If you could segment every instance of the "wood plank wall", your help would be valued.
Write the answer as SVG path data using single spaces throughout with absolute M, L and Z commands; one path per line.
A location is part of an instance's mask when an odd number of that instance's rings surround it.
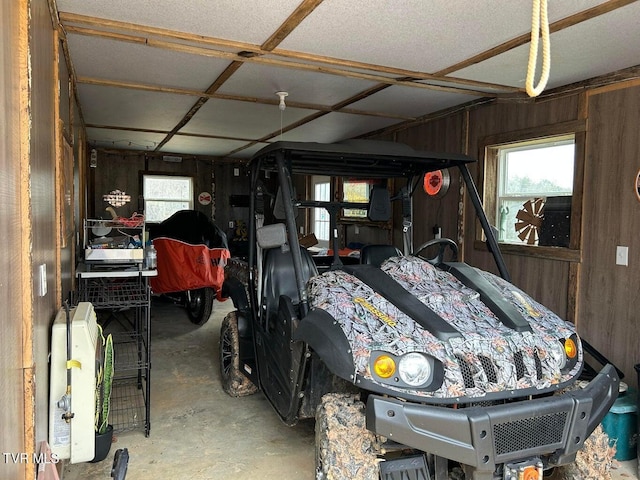
M 440 226 L 443 237 L 458 240 L 458 210 L 460 179 L 459 175 L 452 175 L 451 182 L 448 192 L 440 198 L 429 197 L 419 185 L 413 200 L 414 212 L 421 212 L 420 217 L 414 218 L 413 235 L 415 247 L 434 237 L 433 230 L 434 225 Z M 395 140 L 401 143 L 406 143 L 419 150 L 438 151 L 457 153 L 464 153 L 463 130 L 465 119 L 464 111 L 430 123 L 428 128 L 415 128 L 398 132 Z
M 470 108 L 468 114 L 461 112 L 395 133 L 395 140 L 409 144 L 415 148 L 469 153 L 480 161 L 470 170 L 481 188 L 484 140 L 490 136 L 542 132 L 565 122 L 573 122 L 577 125 L 586 118 L 586 154 L 579 149 L 578 157 L 585 157 L 577 167 L 584 169 L 584 189 L 576 194 L 583 193 L 582 256 L 573 261 L 509 254 L 504 256 L 514 283 L 564 318 L 575 317 L 579 333 L 622 369 L 629 384 L 636 387 L 636 373 L 633 366 L 640 361 L 640 340 L 633 301 L 638 295 L 640 283 L 640 203 L 634 194 L 634 178 L 640 168 L 640 145 L 637 140 L 640 127 L 640 85 L 637 81 L 608 88 L 527 103 L 494 103 Z M 414 240 L 416 244 L 432 238 L 431 226 L 436 222 L 443 225 L 443 236 L 455 237 L 454 223 L 449 219 L 457 217 L 458 190 L 455 188 L 439 201 L 418 196 L 417 205 L 426 215 L 424 222 L 415 222 Z M 488 252 L 475 243 L 476 225 L 469 200 L 465 203 L 464 248 L 465 262 L 495 272 L 496 268 Z M 629 246 L 629 267 L 615 266 L 615 245 Z
M 582 334 L 597 348 L 607 353 L 611 360 L 622 369 L 629 384 L 636 385 L 637 376 L 633 367 L 640 362 L 639 307 L 634 304 L 640 294 L 640 203 L 635 192 L 635 178 L 640 168 L 640 87 L 636 81 L 635 86 L 623 89 L 594 91 L 589 95 L 588 110 L 589 121 L 585 173 L 585 209 L 583 227 L 584 249 L 580 280 L 578 311 Z M 616 245 L 629 246 L 629 266 L 615 266 Z
M 0 170 L 2 174 L 2 182 L 0 186 L 0 216 L 3 226 L 3 253 L 0 257 L 0 297 L 4 311 L 0 318 L 0 373 L 0 444 L 3 452 L 24 452 L 26 440 L 24 428 L 25 410 L 25 395 L 23 385 L 23 336 L 22 321 L 24 300 L 23 295 L 23 280 L 22 255 L 24 250 L 22 234 L 23 230 L 21 199 L 23 188 L 21 176 L 23 163 L 28 161 L 22 150 L 25 134 L 23 122 L 27 119 L 26 104 L 26 92 L 21 95 L 22 82 L 19 76 L 14 74 L 27 66 L 27 2 L 0 2 L 0 69 L 2 73 L 0 79 L 0 127 Z M 0 467 L 0 478 L 25 478 L 25 465 L 1 462 Z
M 51 326 L 64 294 L 61 279 L 56 272 L 63 270 L 71 273 L 70 254 L 59 250 L 60 243 L 56 205 L 56 171 L 57 153 L 56 149 L 57 103 L 57 60 L 55 56 L 55 37 L 47 0 L 30 0 L 31 110 L 30 153 L 30 176 L 29 197 L 31 237 L 27 240 L 31 243 L 31 262 L 28 273 L 30 280 L 28 291 L 33 301 L 33 313 L 24 316 L 24 321 L 28 323 L 33 335 L 31 342 L 25 346 L 31 358 L 29 363 L 34 375 L 35 394 L 32 415 L 26 420 L 34 426 L 32 445 L 26 444 L 27 452 L 36 451 L 37 443 L 48 438 L 48 380 L 49 376 L 48 359 Z M 40 297 L 38 289 L 38 266 L 46 264 L 47 280 L 47 294 Z
M 0 4 L 2 63 L 0 110 L 0 134 L 4 140 L 0 152 L 0 162 L 3 175 L 0 191 L 0 215 L 3 219 L 3 250 L 0 280 L 4 312 L 0 319 L 2 330 L 0 337 L 0 416 L 0 434 L 3 452 L 32 454 L 37 452 L 37 444 L 48 437 L 48 361 L 50 326 L 59 305 L 60 278 L 57 273 L 59 257 L 57 250 L 55 197 L 55 75 L 54 34 L 46 0 L 14 1 Z M 36 474 L 32 456 L 29 462 L 0 462 L 0 477 L 34 479 Z M 36 280 L 40 264 L 46 266 L 47 293 L 41 297 Z
M 88 212 L 89 218 L 110 218 L 110 214 L 104 210 L 109 206 L 101 197 L 116 189 L 124 191 L 132 198 L 130 203 L 115 210 L 119 216 L 127 217 L 136 212 L 142 213 L 144 208 L 141 187 L 139 180 L 139 173 L 145 171 L 190 176 L 194 178 L 195 200 L 194 209 L 203 212 L 210 218 L 215 218 L 215 222 L 225 233 L 229 233 L 229 221 L 248 220 L 248 209 L 241 207 L 231 207 L 228 196 L 238 194 L 249 194 L 249 180 L 245 164 L 222 162 L 212 157 L 203 157 L 184 156 L 182 163 L 172 163 L 163 161 L 161 157 L 153 156 L 146 158 L 144 154 L 135 151 L 116 154 L 98 149 L 98 167 L 88 169 L 93 181 L 92 189 L 95 193 L 91 197 Z M 214 194 L 215 202 L 209 205 L 200 205 L 196 198 L 202 191 Z M 237 168 L 238 176 L 234 175 Z

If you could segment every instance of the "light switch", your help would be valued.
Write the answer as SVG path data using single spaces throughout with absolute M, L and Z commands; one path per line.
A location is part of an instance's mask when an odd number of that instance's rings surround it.
M 46 264 L 41 264 L 38 269 L 39 273 L 39 295 L 40 297 L 44 297 L 47 293 L 47 281 Z
M 617 246 L 616 251 L 616 265 L 628 266 L 628 246 Z

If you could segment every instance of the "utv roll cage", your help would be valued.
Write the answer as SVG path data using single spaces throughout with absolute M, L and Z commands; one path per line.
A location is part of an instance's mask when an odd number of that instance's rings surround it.
M 330 213 L 330 232 L 335 230 L 339 210 L 343 208 L 367 209 L 373 216 L 390 213 L 390 207 L 385 206 L 392 200 L 402 200 L 405 220 L 405 235 L 410 238 L 411 220 L 411 197 L 425 173 L 454 167 L 458 168 L 465 183 L 468 194 L 484 232 L 488 248 L 492 254 L 501 277 L 510 282 L 510 277 L 495 236 L 484 211 L 478 192 L 467 166 L 476 160 L 463 154 L 417 151 L 406 145 L 387 141 L 365 140 L 350 140 L 331 144 L 278 141 L 260 150 L 250 161 L 251 191 L 259 194 L 250 196 L 249 245 L 255 245 L 256 215 L 264 210 L 264 203 L 259 200 L 261 187 L 259 177 L 261 171 L 278 173 L 279 190 L 276 202 L 287 228 L 288 242 L 291 248 L 297 287 L 301 301 L 302 316 L 308 312 L 308 305 L 304 280 L 300 274 L 303 268 L 295 220 L 294 205 L 308 208 L 319 207 L 324 208 Z M 318 175 L 330 175 L 340 177 L 355 177 L 377 179 L 405 178 L 407 183 L 398 196 L 391 199 L 381 191 L 372 190 L 370 203 L 359 203 L 335 201 L 298 201 L 294 197 L 291 179 L 291 174 Z M 338 239 L 332 235 L 334 263 L 339 264 Z M 251 248 L 248 257 L 249 266 L 256 265 L 255 249 Z M 250 268 L 250 282 L 255 281 Z M 405 249 L 411 244 L 405 240 Z

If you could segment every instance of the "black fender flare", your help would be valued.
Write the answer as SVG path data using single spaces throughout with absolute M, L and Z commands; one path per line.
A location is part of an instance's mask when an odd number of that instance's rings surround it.
M 351 346 L 342 329 L 333 316 L 321 309 L 313 309 L 301 321 L 294 334 L 294 340 L 306 342 L 318 355 L 332 373 L 346 380 L 355 382 L 355 368 Z
M 236 278 L 232 277 L 227 277 L 224 281 L 220 293 L 222 298 L 231 298 L 232 301 L 237 310 L 244 311 L 248 310 L 249 306 L 246 290 L 244 284 Z
M 221 289 L 221 297 L 231 299 L 238 313 L 238 329 L 241 337 L 251 337 L 250 313 L 249 304 L 245 287 L 243 283 L 236 278 L 231 277 L 227 277 L 224 282 Z

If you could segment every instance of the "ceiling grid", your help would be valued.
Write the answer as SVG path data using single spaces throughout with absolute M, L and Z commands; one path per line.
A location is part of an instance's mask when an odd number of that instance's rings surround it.
M 76 78 L 76 90 L 91 146 L 99 148 L 213 156 L 244 159 L 273 139 L 331 142 L 402 127 L 449 110 L 495 98 L 522 101 L 530 34 L 531 8 L 530 1 L 484 0 L 473 2 L 439 0 L 427 3 L 419 0 L 261 0 L 247 4 L 233 0 L 174 2 L 170 0 L 140 0 L 132 4 L 126 0 L 54 0 L 68 61 Z M 553 0 L 549 2 L 552 59 L 549 89 L 561 88 L 640 65 L 640 41 L 636 27 L 640 12 L 640 0 Z M 286 111 L 279 111 L 276 91 L 288 91 Z

